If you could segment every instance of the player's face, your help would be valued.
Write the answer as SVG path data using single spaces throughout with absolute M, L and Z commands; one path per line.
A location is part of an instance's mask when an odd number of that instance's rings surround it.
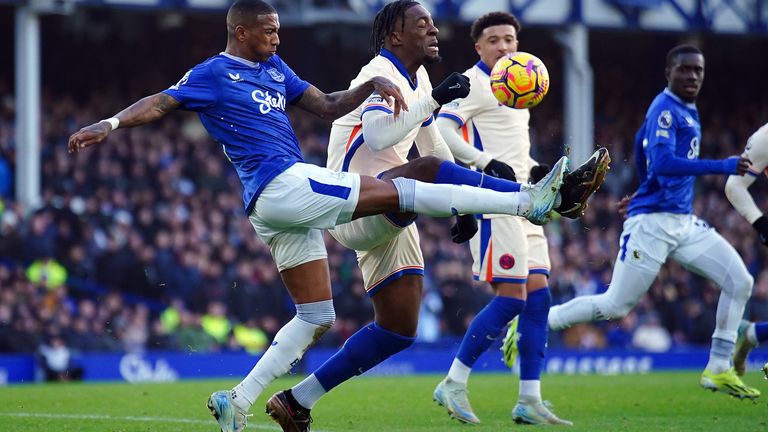
M 483 30 L 475 46 L 476 51 L 483 62 L 491 69 L 499 59 L 505 55 L 517 51 L 518 45 L 517 33 L 515 27 L 511 25 L 506 24 L 488 27 Z
M 672 66 L 666 69 L 666 76 L 668 83 L 668 88 L 676 95 L 686 102 L 694 102 L 701 88 L 704 77 L 704 59 L 703 55 L 696 53 L 684 53 L 677 56 L 675 61 Z
M 395 26 L 396 37 L 399 36 L 403 49 L 408 56 L 415 61 L 422 63 L 435 63 L 441 60 L 439 53 L 437 35 L 439 31 L 434 24 L 431 15 L 421 5 L 416 5 L 406 10 L 405 15 L 405 24 L 402 28 L 398 22 Z M 398 30 L 403 28 L 402 33 Z
M 274 14 L 259 15 L 253 24 L 243 32 L 243 41 L 251 59 L 258 61 L 265 61 L 275 54 L 280 42 L 278 35 L 278 31 L 280 27 L 278 15 Z

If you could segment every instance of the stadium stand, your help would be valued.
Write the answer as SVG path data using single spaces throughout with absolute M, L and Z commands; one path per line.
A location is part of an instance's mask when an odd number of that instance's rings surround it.
M 158 22 L 144 23 L 139 30 L 130 26 L 143 21 L 140 13 L 121 20 L 105 11 L 97 11 L 120 28 L 107 57 L 97 50 L 104 37 L 97 24 L 86 28 L 58 17 L 45 17 L 42 165 L 43 206 L 30 212 L 13 199 L 14 154 L 12 76 L 7 67 L 0 69 L 0 276 L 0 352 L 31 353 L 55 338 L 75 352 L 173 350 L 193 352 L 228 351 L 259 352 L 293 312 L 267 248 L 258 241 L 242 212 L 239 183 L 228 163 L 192 114 L 176 114 L 152 127 L 122 130 L 109 137 L 108 144 L 71 156 L 66 153 L 66 139 L 76 126 L 101 118 L 142 94 L 171 85 L 193 63 L 221 49 L 221 40 L 210 40 L 219 19 L 189 16 L 183 28 L 170 31 Z M 551 282 L 554 303 L 605 290 L 617 249 L 622 222 L 614 205 L 634 185 L 631 151 L 632 138 L 650 99 L 664 85 L 663 76 L 646 76 L 646 62 L 661 64 L 663 53 L 678 40 L 669 35 L 649 41 L 640 34 L 594 33 L 591 43 L 596 95 L 596 141 L 610 150 L 615 162 L 604 187 L 593 199 L 585 217 L 579 221 L 559 220 L 547 225 L 553 271 Z M 669 263 L 637 309 L 618 323 L 579 326 L 552 337 L 551 346 L 589 349 L 637 347 L 652 350 L 709 343 L 718 293 L 712 285 Z M 739 153 L 751 131 L 768 120 L 768 106 L 758 98 L 768 93 L 767 83 L 756 78 L 768 59 L 750 58 L 754 70 L 740 70 L 740 82 L 732 82 L 738 59 L 733 52 L 758 52 L 759 41 L 733 40 L 739 49 L 704 38 L 700 41 L 709 61 L 700 107 L 703 127 L 702 157 L 718 158 Z M 420 331 L 420 341 L 453 344 L 490 295 L 484 286 L 472 282 L 468 247 L 451 243 L 446 222 L 420 217 L 421 242 L 427 264 Z M 748 309 L 748 319 L 768 321 L 768 256 L 749 225 L 731 208 L 723 193 L 724 176 L 699 180 L 695 213 L 715 226 L 739 251 L 757 281 Z M 321 36 L 280 53 L 297 71 L 327 89 L 344 87 L 367 55 L 361 47 L 349 45 L 349 35 L 365 34 L 368 29 L 351 26 L 337 32 L 316 30 Z M 338 320 L 319 344 L 335 347 L 373 317 L 352 252 L 326 237 Z M 532 113 L 533 152 L 539 161 L 552 163 L 563 151 L 559 50 L 540 28 L 523 32 L 526 49 L 539 54 L 549 66 L 555 84 L 546 102 Z M 290 114 L 308 162 L 324 165 L 329 125 L 291 109 Z M 441 42 L 445 63 L 429 69 L 436 81 L 448 70 L 465 68 L 466 37 L 455 37 Z M 95 56 L 92 74 L 66 66 L 77 56 Z M 141 80 L 129 81 L 100 72 L 122 70 L 140 72 Z M 329 64 L 323 59 L 338 48 L 349 52 L 344 62 Z M 302 28 L 287 28 L 280 33 L 284 40 L 303 40 Z M 757 183 L 760 207 L 768 207 L 766 182 Z M 468 30 L 460 26 L 452 29 L 463 36 Z M 634 338 L 641 331 L 650 337 Z

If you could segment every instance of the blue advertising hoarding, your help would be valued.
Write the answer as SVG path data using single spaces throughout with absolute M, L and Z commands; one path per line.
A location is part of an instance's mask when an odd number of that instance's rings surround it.
M 191 354 L 175 352 L 153 352 L 148 354 L 94 353 L 77 357 L 76 363 L 84 369 L 84 381 L 169 382 L 188 379 L 226 378 L 241 379 L 250 371 L 259 357 L 243 353 L 225 353 Z M 659 353 L 651 353 L 640 351 L 592 351 L 588 352 L 559 350 L 549 351 L 545 367 L 546 373 L 571 374 L 601 374 L 605 375 L 647 373 L 669 370 L 703 369 L 708 360 L 708 349 L 698 348 Z M 454 350 L 417 346 L 392 357 L 367 373 L 375 375 L 403 375 L 433 373 L 438 374 L 447 372 L 455 354 Z M 34 356 L 30 355 L 1 355 L 0 360 L 0 385 L 15 383 L 26 383 L 40 380 Z M 307 353 L 295 372 L 302 373 L 314 370 L 329 358 L 335 351 L 331 349 L 317 348 Z M 502 364 L 500 351 L 491 349 L 481 356 L 475 367 L 475 372 L 505 372 L 509 370 Z M 758 370 L 768 359 L 768 349 L 763 348 L 751 352 L 748 370 Z

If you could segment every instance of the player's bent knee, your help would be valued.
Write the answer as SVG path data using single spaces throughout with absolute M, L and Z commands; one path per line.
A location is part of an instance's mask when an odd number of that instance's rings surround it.
M 296 317 L 303 321 L 321 327 L 317 330 L 324 332 L 334 324 L 336 317 L 335 311 L 332 300 L 325 300 L 317 302 L 298 304 L 296 305 L 297 313 Z

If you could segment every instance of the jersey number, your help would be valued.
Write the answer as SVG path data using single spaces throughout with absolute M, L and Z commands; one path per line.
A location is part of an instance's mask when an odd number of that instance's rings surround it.
M 698 137 L 694 137 L 691 141 L 689 150 L 687 154 L 687 158 L 690 159 L 694 159 L 698 158 L 700 150 L 700 146 L 699 139 Z

